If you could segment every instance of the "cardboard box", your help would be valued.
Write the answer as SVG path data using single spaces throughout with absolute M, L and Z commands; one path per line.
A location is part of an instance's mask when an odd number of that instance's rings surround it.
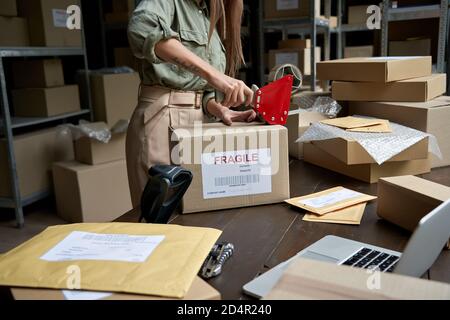
M 374 53 L 374 47 L 373 45 L 370 45 L 366 46 L 348 46 L 344 48 L 344 58 L 348 58 L 367 57 L 373 57 Z
M 397 41 L 389 41 L 389 56 L 431 56 L 431 39 L 413 39 L 415 40 Z
M 73 144 L 70 137 L 66 135 L 58 134 L 57 129 L 53 128 L 51 129 L 41 130 L 30 133 L 15 136 L 13 144 L 19 184 L 20 194 L 22 198 L 26 198 L 34 194 L 44 192 L 50 192 L 52 188 L 51 177 L 51 167 L 53 162 L 70 160 L 74 159 Z M 11 182 L 7 157 L 7 145 L 5 139 L 0 139 L 0 177 L 0 197 L 12 197 Z
M 13 84 L 15 88 L 44 88 L 60 86 L 64 86 L 64 77 L 62 63 L 60 59 L 41 59 L 37 60 L 20 60 L 12 62 L 12 72 Z
M 138 73 L 108 74 L 97 74 L 93 73 L 90 78 L 91 80 L 91 90 L 95 121 L 101 121 L 106 122 L 109 126 L 113 126 L 120 120 L 126 120 L 130 119 L 137 105 L 140 80 Z
M 366 150 L 355 140 L 343 138 L 336 138 L 332 139 L 314 141 L 313 144 L 317 147 L 331 155 L 344 163 L 348 165 L 363 164 L 376 163 Z M 393 162 L 414 160 L 421 159 L 427 159 L 429 155 L 428 150 L 428 138 L 425 138 L 400 153 L 387 161 L 388 162 Z
M 15 17 L 18 15 L 16 0 L 2 0 L 0 3 L 0 16 L 4 16 Z
M 75 158 L 77 161 L 85 164 L 94 165 L 115 161 L 125 159 L 126 155 L 125 150 L 126 133 L 120 133 L 118 134 L 112 134 L 111 140 L 107 143 L 103 143 L 97 140 L 88 137 L 84 137 L 80 138 L 75 141 Z
M 432 160 L 432 168 L 450 165 L 450 128 L 449 124 L 450 114 L 450 97 L 442 96 L 430 101 L 422 103 L 391 102 L 353 102 L 349 103 L 349 115 L 365 115 L 380 118 L 387 119 L 393 122 L 425 132 L 432 134 L 436 137 L 440 148 L 443 155 L 443 159 L 439 159 L 433 155 Z
M 138 59 L 135 58 L 130 48 L 128 47 L 123 47 L 119 48 L 114 48 L 114 52 L 115 66 L 119 67 L 126 66 L 127 66 L 137 71 L 140 69 L 140 65 Z
M 301 71 L 303 75 L 311 75 L 311 48 L 298 50 L 296 49 L 289 49 L 269 50 L 269 70 L 276 66 L 289 63 L 298 66 Z M 321 53 L 321 48 L 316 46 L 316 57 L 317 61 L 320 61 Z
M 447 84 L 446 79 L 446 74 L 434 74 L 430 76 L 386 83 L 355 82 L 333 81 L 332 86 L 332 98 L 339 101 L 393 101 L 416 102 L 425 102 L 437 97 L 445 93 Z
M 264 15 L 265 19 L 289 18 L 308 17 L 310 16 L 310 1 L 298 0 L 264 0 Z M 320 17 L 320 0 L 316 0 L 314 1 L 316 17 Z
M 11 288 L 11 294 L 15 300 L 66 300 L 61 290 L 25 288 Z M 197 276 L 194 280 L 190 289 L 183 300 L 220 300 L 221 296 L 220 293 L 205 281 Z M 154 296 L 138 295 L 119 293 L 116 293 L 102 300 L 168 300 L 170 299 Z
M 126 164 L 125 160 L 121 160 L 93 166 L 79 163 L 74 161 L 66 162 L 61 162 L 53 164 L 53 177 L 58 216 L 69 222 L 110 222 L 132 209 L 131 199 L 128 182 Z
M 30 40 L 32 46 L 63 47 L 82 47 L 82 41 L 81 30 L 67 28 L 67 8 L 72 5 L 80 5 L 79 0 L 17 0 L 19 15 L 27 19 L 29 28 Z
M 172 161 L 190 170 L 193 174 L 194 178 L 183 199 L 182 213 L 189 213 L 267 204 L 282 202 L 289 197 L 289 167 L 287 129 L 282 126 L 271 126 L 251 124 L 242 124 L 229 127 L 219 123 L 203 124 L 202 128 L 192 127 L 181 127 L 173 128 L 172 137 L 173 144 L 172 153 Z
M 27 20 L 23 18 L 15 17 L 4 17 L 0 16 L 0 47 L 22 47 L 30 45 L 30 41 L 28 31 L 28 27 Z
M 288 39 L 284 40 L 280 40 L 278 43 L 278 49 L 295 49 L 302 50 L 304 49 L 311 48 L 311 40 L 309 39 Z
M 375 164 L 364 164 L 348 165 L 317 147 L 312 143 L 304 143 L 304 160 L 307 162 L 324 168 L 353 178 L 359 180 L 370 183 L 376 183 L 380 177 L 384 177 L 404 175 L 412 174 L 413 175 L 426 173 L 430 172 L 430 159 L 424 159 L 407 161 L 391 162 L 386 162 L 381 165 Z
M 403 228 L 412 232 L 417 226 L 421 218 L 429 213 L 441 204 L 450 198 L 450 187 L 433 182 L 414 176 L 401 176 L 399 177 L 392 177 L 380 179 L 378 186 L 378 201 L 377 214 L 382 218 Z
M 328 20 L 329 26 L 331 28 L 337 28 L 338 26 L 338 20 L 337 16 L 331 16 L 327 18 L 326 16 L 321 15 L 320 18 L 323 19 Z
M 352 58 L 324 61 L 317 63 L 317 75 L 318 79 L 325 80 L 357 81 L 366 82 L 389 82 L 421 77 L 430 76 L 432 69 L 431 57 L 380 57 L 358 58 Z
M 79 91 L 77 85 L 48 88 L 40 88 L 20 89 L 12 91 L 14 111 L 16 117 L 49 117 L 81 110 L 80 105 Z
M 367 14 L 367 11 L 368 5 L 360 5 L 358 6 L 349 6 L 348 9 L 348 24 L 356 24 L 360 25 L 363 24 L 365 25 L 369 16 L 369 14 Z

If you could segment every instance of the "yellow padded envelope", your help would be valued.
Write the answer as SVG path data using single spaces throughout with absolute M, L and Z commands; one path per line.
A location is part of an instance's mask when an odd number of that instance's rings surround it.
M 131 293 L 177 298 L 183 298 L 190 288 L 204 260 L 221 234 L 220 230 L 206 228 L 188 227 L 173 225 L 123 223 L 90 223 L 88 224 L 75 224 L 50 227 L 30 240 L 0 257 L 0 285 L 8 286 L 21 287 L 67 289 L 67 279 L 73 274 L 67 273 L 69 266 L 75 265 L 80 268 L 81 276 L 81 289 L 86 290 Z M 143 263 L 132 262 L 79 260 L 70 261 L 52 262 L 44 261 L 39 258 L 74 231 L 80 231 L 107 234 L 148 235 L 165 235 L 164 239 Z
M 341 224 L 360 225 L 366 207 L 366 203 L 362 203 L 353 206 L 342 209 L 322 215 L 311 214 L 309 213 L 305 214 L 303 218 L 304 221 L 313 222 L 332 223 Z

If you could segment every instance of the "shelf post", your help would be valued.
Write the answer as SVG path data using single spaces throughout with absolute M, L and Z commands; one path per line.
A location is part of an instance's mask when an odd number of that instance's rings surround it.
M 437 59 L 437 72 L 441 73 L 445 72 L 445 57 L 446 45 L 448 29 L 448 0 L 441 0 L 440 9 L 439 32 L 438 48 Z
M 381 56 L 387 56 L 388 54 L 388 36 L 389 32 L 388 28 L 389 22 L 389 11 L 390 1 L 388 0 L 383 0 L 381 11 L 382 9 L 381 32 Z
M 310 0 L 310 8 L 311 30 L 311 52 L 310 56 L 311 60 L 311 78 L 310 76 L 311 84 L 311 91 L 315 92 L 316 88 L 316 61 L 315 50 L 317 39 L 317 30 L 315 6 L 315 0 Z

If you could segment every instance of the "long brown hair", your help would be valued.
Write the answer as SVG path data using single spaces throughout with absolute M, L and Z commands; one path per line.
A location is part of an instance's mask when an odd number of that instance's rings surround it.
M 232 77 L 234 77 L 241 66 L 244 62 L 241 37 L 241 26 L 243 11 L 243 0 L 209 0 L 210 14 L 210 23 L 209 38 L 210 40 L 213 32 L 216 27 L 220 37 L 226 49 L 226 74 Z

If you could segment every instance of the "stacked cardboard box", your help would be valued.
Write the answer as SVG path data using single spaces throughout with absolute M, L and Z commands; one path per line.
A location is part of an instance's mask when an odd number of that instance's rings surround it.
M 12 91 L 12 96 L 15 115 L 21 117 L 47 117 L 54 116 L 66 113 L 75 112 L 80 110 L 80 102 L 78 89 L 78 85 L 65 85 L 64 80 L 63 69 L 61 60 L 57 59 L 37 60 L 27 60 L 15 61 L 12 66 L 13 74 L 13 84 L 16 89 Z
M 29 45 L 28 25 L 26 19 L 18 16 L 18 12 L 16 2 L 16 0 L 2 0 L 0 3 L 0 47 L 20 47 Z
M 58 215 L 70 222 L 105 222 L 114 220 L 132 208 L 130 193 L 128 185 L 127 171 L 125 157 L 125 133 L 114 134 L 107 144 L 88 137 L 81 137 L 75 141 L 75 161 L 58 162 L 53 165 L 53 176 Z M 108 130 L 108 126 L 104 123 L 93 123 L 88 126 L 93 130 Z
M 366 46 L 348 46 L 344 48 L 344 58 L 369 57 L 372 57 L 374 54 L 374 46 L 372 45 L 368 45 Z

